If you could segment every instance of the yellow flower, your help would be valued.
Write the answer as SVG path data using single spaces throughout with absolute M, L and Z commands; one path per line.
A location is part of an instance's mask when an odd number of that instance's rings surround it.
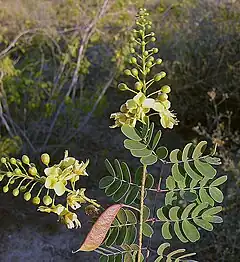
M 56 206 L 49 207 L 47 206 L 39 206 L 38 211 L 43 212 L 52 213 L 50 212 L 55 213 L 59 215 L 64 211 L 65 207 L 63 205 L 59 204 Z
M 80 208 L 82 203 L 86 203 L 85 199 L 84 198 L 84 193 L 86 189 L 80 189 L 82 190 L 78 190 L 73 193 L 69 193 L 67 197 L 67 203 L 71 208 L 75 210 L 79 208 Z
M 175 115 L 171 112 L 168 110 L 166 109 L 160 113 L 160 115 L 161 121 L 160 119 L 161 124 L 164 128 L 168 128 L 172 129 L 174 125 L 178 125 L 178 120 L 177 120 Z
M 65 210 L 62 215 L 60 213 L 60 221 L 68 227 L 68 229 L 71 229 L 81 227 L 81 224 L 76 214 L 67 210 Z

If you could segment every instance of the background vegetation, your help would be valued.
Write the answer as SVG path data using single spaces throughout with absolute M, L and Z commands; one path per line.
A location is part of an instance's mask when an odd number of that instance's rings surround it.
M 164 62 L 163 66 L 168 74 L 167 83 L 171 82 L 173 107 L 178 114 L 180 122 L 176 135 L 170 132 L 165 142 L 171 142 L 173 148 L 183 143 L 184 139 L 196 141 L 201 137 L 218 144 L 219 154 L 223 159 L 223 172 L 227 172 L 229 176 L 225 202 L 226 210 L 224 225 L 204 238 L 197 248 L 200 254 L 199 261 L 237 261 L 240 256 L 238 244 L 240 231 L 240 223 L 237 215 L 240 211 L 239 200 L 239 186 L 240 176 L 239 172 L 240 140 L 239 132 L 240 92 L 240 2 L 232 0 L 118 0 L 54 0 L 50 1 L 22 0 L 0 0 L 0 155 L 16 155 L 26 153 L 33 159 L 38 159 L 41 152 L 50 152 L 57 160 L 63 153 L 64 149 L 68 149 L 76 158 L 90 158 L 91 164 L 89 169 L 90 179 L 88 185 L 95 189 L 101 176 L 103 159 L 108 156 L 128 159 L 119 143 L 121 137 L 114 131 L 107 129 L 111 123 L 108 119 L 110 113 L 114 112 L 123 99 L 116 87 L 125 62 L 121 58 L 126 52 L 126 43 L 129 37 L 128 33 L 134 22 L 134 18 L 139 7 L 145 5 L 149 11 L 155 28 L 157 43 Z M 3 205 L 5 209 L 9 210 L 8 206 Z M 4 215 L 1 219 L 7 219 Z

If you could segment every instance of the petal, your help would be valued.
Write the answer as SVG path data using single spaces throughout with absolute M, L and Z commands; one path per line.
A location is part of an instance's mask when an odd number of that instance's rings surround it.
M 163 103 L 157 102 L 155 102 L 153 109 L 158 112 L 163 112 L 165 108 L 163 107 L 165 106 L 161 104 Z
M 58 196 L 60 196 L 64 194 L 66 190 L 64 183 L 61 181 L 57 181 L 59 182 L 55 183 L 54 188 L 55 191 Z
M 44 169 L 44 173 L 48 176 L 52 176 L 56 177 L 61 173 L 61 169 L 59 167 L 51 166 L 53 167 L 46 168 Z
M 155 100 L 152 98 L 149 98 L 145 99 L 142 105 L 142 107 L 147 108 L 154 108 Z
M 146 96 L 141 92 L 139 92 L 136 96 L 135 95 L 133 99 L 138 105 L 142 105 L 142 104 L 146 98 Z
M 57 178 L 56 178 L 52 176 L 48 176 L 45 181 L 45 187 L 49 189 L 53 189 L 55 185 L 57 182 Z

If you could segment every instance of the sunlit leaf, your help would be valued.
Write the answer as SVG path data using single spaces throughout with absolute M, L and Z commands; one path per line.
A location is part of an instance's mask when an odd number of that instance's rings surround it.
M 222 176 L 218 178 L 210 184 L 210 187 L 215 187 L 220 185 L 226 182 L 227 180 L 227 176 L 225 175 L 226 176 Z
M 199 160 L 195 160 L 194 163 L 194 164 L 196 168 L 202 175 L 211 179 L 215 176 L 217 172 L 216 171 L 210 164 L 203 162 Z
M 176 149 L 172 151 L 171 152 L 169 157 L 171 162 L 174 163 L 178 163 L 181 158 L 180 157 L 181 153 L 179 149 Z
M 159 130 L 156 134 L 153 140 L 152 146 L 152 150 L 154 150 L 157 146 L 160 140 L 161 136 L 161 131 Z
M 152 236 L 154 232 L 151 226 L 147 223 L 143 223 L 143 235 L 147 237 L 151 237 Z
M 195 242 L 199 240 L 200 239 L 200 235 L 196 227 L 187 220 L 183 220 L 182 224 L 182 228 L 184 233 L 188 239 L 192 242 Z
M 179 219 L 178 216 L 178 212 L 180 208 L 179 206 L 174 206 L 176 207 L 172 207 L 169 211 L 169 218 L 173 221 L 175 221 Z
M 139 150 L 130 150 L 131 154 L 136 157 L 146 157 L 152 154 L 152 150 L 150 150 L 146 148 L 145 149 Z
M 181 172 L 180 169 L 181 168 L 176 162 L 172 167 L 172 175 L 175 181 L 184 181 L 184 177 Z
M 184 236 L 182 233 L 181 229 L 180 228 L 179 221 L 176 221 L 174 224 L 174 231 L 176 235 L 179 239 L 181 242 L 185 243 L 189 242 L 188 241 Z
M 140 136 L 136 133 L 135 128 L 130 126 L 126 124 L 124 124 L 121 128 L 122 133 L 127 137 L 132 140 L 136 141 L 140 141 L 142 140 Z
M 205 151 L 207 144 L 207 142 L 205 141 L 200 141 L 202 142 L 198 143 L 193 152 L 193 155 L 192 156 L 194 160 L 198 159 L 203 153 Z
M 125 140 L 124 141 L 124 147 L 130 150 L 141 150 L 146 148 L 148 146 L 140 142 L 128 139 Z
M 144 157 L 141 158 L 140 161 L 143 165 L 152 165 L 156 163 L 157 161 L 157 157 L 155 155 L 151 154 L 151 155 Z
M 189 152 L 192 147 L 192 143 L 188 143 L 184 148 L 182 154 L 182 161 L 185 162 L 188 160 L 190 153 L 191 152 Z
M 221 190 L 216 187 L 210 187 L 209 190 L 209 192 L 212 198 L 218 203 L 224 202 L 223 201 L 224 197 L 222 192 L 221 191 Z
M 193 221 L 196 225 L 208 231 L 212 231 L 213 229 L 213 228 L 212 224 L 205 220 L 197 218 L 194 218 Z
M 199 195 L 201 202 L 211 204 L 209 205 L 214 206 L 214 200 L 210 197 L 205 188 L 200 188 L 199 193 Z
M 173 190 L 176 186 L 175 181 L 172 176 L 169 176 L 166 180 L 166 186 L 169 190 Z
M 184 168 L 188 175 L 194 180 L 198 181 L 202 179 L 202 175 L 201 177 L 197 172 L 194 171 L 189 162 L 184 162 Z

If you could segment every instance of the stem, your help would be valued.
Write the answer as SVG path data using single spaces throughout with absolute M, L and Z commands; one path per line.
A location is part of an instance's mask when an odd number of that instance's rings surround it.
M 142 248 L 143 232 L 143 214 L 144 200 L 145 190 L 146 172 L 146 165 L 144 165 L 143 168 L 142 180 L 141 189 L 140 206 L 140 220 L 139 229 L 139 233 L 138 246 L 139 244 L 138 251 L 138 257 L 137 262 L 141 262 L 141 252 Z

